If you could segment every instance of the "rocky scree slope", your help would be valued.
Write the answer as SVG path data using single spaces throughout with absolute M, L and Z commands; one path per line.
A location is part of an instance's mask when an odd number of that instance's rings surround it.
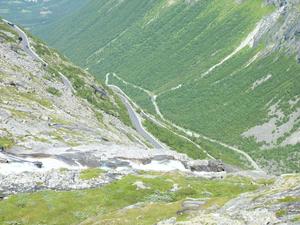
M 48 42 L 60 49 L 76 62 L 94 72 L 103 80 L 107 73 L 115 73 L 121 80 L 110 77 L 110 83 L 118 86 L 144 110 L 160 119 L 164 118 L 184 128 L 245 151 L 264 169 L 273 173 L 299 172 L 299 81 L 300 68 L 299 63 L 299 0 L 256 0 L 186 1 L 180 0 L 140 1 L 136 0 L 112 1 L 92 1 L 73 14 L 55 24 L 56 34 L 40 33 Z M 228 162 L 228 158 L 242 163 L 241 157 L 226 149 L 221 159 Z M 219 146 L 213 146 L 208 152 L 212 157 L 219 158 L 224 149 Z M 205 148 L 211 144 L 199 137 L 195 140 Z M 79 48 L 73 49 L 74 44 Z
M 30 38 L 31 46 L 48 64 L 46 68 L 42 63 L 35 61 L 23 51 L 18 40 L 18 35 L 7 25 L 1 22 L 0 27 L 0 66 L 0 87 L 1 91 L 0 102 L 0 146 L 11 152 L 32 151 L 37 150 L 41 152 L 49 148 L 68 147 L 93 144 L 111 143 L 136 146 L 143 146 L 137 140 L 142 138 L 130 127 L 130 121 L 126 109 L 118 98 L 108 89 L 94 79 L 94 77 L 69 62 L 55 51 L 51 49 L 32 37 Z M 107 96 L 95 92 L 95 88 L 102 90 Z
M 16 193 L 48 189 L 63 190 L 95 188 L 111 182 L 137 170 L 171 170 L 178 169 L 185 172 L 201 171 L 212 172 L 222 172 L 226 169 L 221 161 L 194 161 L 185 155 L 177 153 L 167 149 L 150 149 L 151 147 L 131 126 L 131 122 L 125 107 L 117 96 L 105 86 L 96 81 L 94 77 L 69 62 L 57 52 L 49 48 L 40 41 L 28 34 L 30 46 L 25 46 L 20 41 L 14 25 L 0 22 L 0 66 L 1 93 L 0 100 L 0 192 L 5 195 Z M 81 170 L 89 168 L 105 167 L 109 172 L 102 177 L 88 182 L 80 178 Z M 40 56 L 33 58 L 25 52 L 23 48 L 31 48 Z
M 228 202 L 223 206 L 217 209 L 212 206 L 207 208 L 203 208 L 193 214 L 188 220 L 177 222 L 175 218 L 171 218 L 167 220 L 159 222 L 158 225 L 195 225 L 204 224 L 208 225 L 219 224 L 241 225 L 246 224 L 250 225 L 267 224 L 299 224 L 300 219 L 299 214 L 300 214 L 299 205 L 300 198 L 299 177 L 292 175 L 284 175 L 276 180 L 271 186 L 262 188 L 257 191 L 243 194 L 240 196 Z

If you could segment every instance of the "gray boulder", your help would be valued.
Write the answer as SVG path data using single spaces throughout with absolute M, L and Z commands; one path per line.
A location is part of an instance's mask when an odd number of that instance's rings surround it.
M 187 162 L 187 166 L 191 171 L 204 172 L 220 172 L 225 171 L 225 166 L 222 161 L 218 160 L 195 160 Z

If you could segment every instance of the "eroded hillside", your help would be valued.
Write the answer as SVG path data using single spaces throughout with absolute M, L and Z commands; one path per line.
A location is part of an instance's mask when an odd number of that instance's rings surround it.
M 141 137 L 130 127 L 131 123 L 125 107 L 118 98 L 91 75 L 70 63 L 56 52 L 35 39 L 30 39 L 31 47 L 47 62 L 47 66 L 28 55 L 22 48 L 17 32 L 1 21 L 0 40 L 0 66 L 1 90 L 0 103 L 1 107 L 0 111 L 1 119 L 0 127 L 1 133 L 0 146 L 11 151 L 19 152 L 33 151 L 41 151 L 51 148 L 67 147 L 93 144 L 110 143 L 129 145 L 135 145 Z

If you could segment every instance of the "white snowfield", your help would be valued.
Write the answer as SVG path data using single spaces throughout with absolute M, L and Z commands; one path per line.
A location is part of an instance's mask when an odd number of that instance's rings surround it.
M 160 171 L 170 171 L 174 170 L 187 171 L 182 163 L 191 160 L 184 154 L 179 153 L 166 149 L 154 149 L 142 148 L 135 146 L 131 146 L 112 144 L 105 144 L 101 145 L 97 144 L 98 145 L 86 145 L 71 148 L 67 147 L 46 149 L 41 152 L 37 150 L 29 152 L 25 150 L 19 153 L 22 155 L 21 161 L 13 161 L 9 163 L 0 163 L 0 174 L 5 175 L 13 173 L 32 172 L 43 172 L 61 168 L 73 169 L 75 170 L 87 168 L 90 161 L 97 162 L 100 167 L 101 162 L 110 161 L 117 159 L 126 162 L 128 162 L 131 168 L 139 170 Z M 37 161 L 43 163 L 43 167 L 41 169 L 35 166 L 33 162 Z M 34 157 L 35 155 L 39 155 L 41 154 L 47 155 L 47 157 Z
M 41 168 L 36 167 L 33 163 L 27 162 L 16 162 L 4 163 L 0 163 L 0 174 L 4 175 L 13 174 L 19 174 L 25 172 L 41 172 L 50 171 L 50 170 L 63 168 L 70 169 L 77 169 L 86 168 L 79 165 L 77 166 L 72 166 L 59 160 L 52 158 L 26 158 L 26 160 L 34 162 L 37 161 L 43 163 L 43 167 Z

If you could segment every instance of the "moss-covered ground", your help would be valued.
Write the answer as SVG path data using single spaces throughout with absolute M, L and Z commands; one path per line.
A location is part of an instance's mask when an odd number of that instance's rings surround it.
M 80 179 L 87 180 L 93 179 L 94 178 L 98 178 L 103 172 L 104 171 L 98 168 L 90 168 L 88 169 L 82 170 L 80 174 Z
M 152 224 L 160 220 L 178 215 L 175 213 L 181 209 L 181 202 L 187 198 L 208 198 L 207 207 L 211 204 L 217 205 L 221 205 L 230 199 L 235 197 L 241 193 L 255 190 L 260 186 L 249 179 L 236 177 L 230 177 L 222 179 L 208 179 L 188 177 L 177 173 L 166 174 L 154 173 L 142 173 L 138 175 L 130 175 L 101 188 L 89 190 L 71 191 L 63 192 L 47 191 L 11 196 L 7 199 L 0 202 L 0 224 L 7 224 L 33 225 L 42 224 L 52 225 L 56 224 L 63 225 L 77 224 L 86 220 L 86 224 L 97 221 L 101 224 L 126 224 L 130 225 L 137 224 Z M 137 181 L 142 182 L 147 188 L 138 190 L 135 184 Z M 140 207 L 129 209 L 122 208 L 138 203 L 142 203 Z M 175 191 L 170 191 L 175 183 L 179 186 L 179 190 Z

